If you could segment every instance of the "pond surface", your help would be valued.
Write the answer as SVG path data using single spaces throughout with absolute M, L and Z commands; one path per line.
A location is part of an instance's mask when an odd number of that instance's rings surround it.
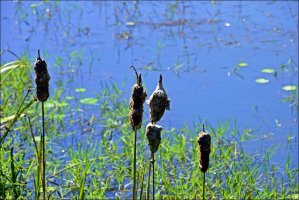
M 244 144 L 246 151 L 257 152 L 262 151 L 272 145 L 281 145 L 273 158 L 275 162 L 286 159 L 286 155 L 290 155 L 295 167 L 298 161 L 298 2 L 286 1 L 240 2 L 236 1 L 220 2 L 209 1 L 201 2 L 94 2 L 88 1 L 70 2 L 66 1 L 52 2 L 23 1 L 23 2 L 1 1 L 1 50 L 9 49 L 20 56 L 25 52 L 33 62 L 37 55 L 37 48 L 41 49 L 42 55 L 48 63 L 48 70 L 52 77 L 50 92 L 54 92 L 56 87 L 61 84 L 66 88 L 63 97 L 81 95 L 75 92 L 75 88 L 85 88 L 84 97 L 95 97 L 100 91 L 103 85 L 115 83 L 124 93 L 124 98 L 129 100 L 132 85 L 135 81 L 134 72 L 129 68 L 132 64 L 141 72 L 148 95 L 155 89 L 160 72 L 164 76 L 164 86 L 171 100 L 171 110 L 165 114 L 160 124 L 166 128 L 182 128 L 186 123 L 192 128 L 196 122 L 205 122 L 215 126 L 219 123 L 227 122 L 232 130 L 235 126 L 240 130 L 249 130 L 245 137 L 253 137 Z M 97 105 L 83 107 L 88 115 L 93 114 Z M 6 53 L 1 59 L 2 64 L 15 58 Z M 284 86 L 296 86 L 294 90 Z M 148 116 L 149 112 L 147 108 L 144 116 Z

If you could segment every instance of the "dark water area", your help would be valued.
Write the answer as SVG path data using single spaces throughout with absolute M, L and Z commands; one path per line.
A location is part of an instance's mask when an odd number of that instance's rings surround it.
M 25 52 L 33 63 L 39 47 L 47 62 L 49 71 L 52 77 L 50 90 L 52 94 L 59 85 L 65 87 L 62 97 L 73 96 L 82 97 L 80 93 L 75 92 L 75 88 L 87 88 L 84 97 L 95 97 L 103 89 L 103 85 L 115 83 L 124 93 L 123 98 L 129 100 L 131 88 L 135 80 L 134 72 L 129 67 L 133 64 L 143 76 L 143 82 L 149 95 L 156 87 L 159 75 L 163 74 L 165 87 L 171 100 L 171 110 L 164 115 L 161 124 L 164 128 L 181 128 L 186 124 L 192 128 L 199 122 L 207 122 L 215 127 L 219 123 L 228 122 L 232 130 L 235 125 L 240 131 L 249 129 L 253 138 L 243 144 L 246 152 L 261 152 L 271 145 L 280 145 L 273 158 L 274 162 L 286 159 L 286 154 L 291 156 L 293 168 L 298 166 L 298 1 L 271 1 L 253 2 L 230 1 L 220 2 L 209 1 L 173 2 L 169 1 L 155 2 L 123 2 L 61 1 L 57 2 L 17 1 L 1 1 L 1 50 L 9 49 L 19 55 Z M 86 116 L 91 116 L 99 105 L 83 106 Z M 1 65 L 15 58 L 8 54 L 1 55 Z M 288 91 L 282 88 L 289 85 L 296 86 L 295 91 Z M 261 72 L 264 69 L 272 69 L 270 73 Z M 150 115 L 147 107 L 144 116 Z M 77 128 L 67 127 L 70 131 Z M 294 99 L 285 102 L 284 99 Z

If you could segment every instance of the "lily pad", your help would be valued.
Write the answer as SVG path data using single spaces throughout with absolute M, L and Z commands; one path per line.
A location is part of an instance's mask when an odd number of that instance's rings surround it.
M 135 24 L 136 23 L 132 21 L 129 21 L 125 24 L 128 26 L 134 26 Z
M 255 82 L 261 84 L 265 84 L 269 82 L 269 80 L 263 78 L 259 78 L 255 80 Z
M 97 103 L 98 100 L 95 98 L 84 98 L 80 100 L 80 103 L 84 104 L 88 104 L 92 105 L 96 103 Z
M 277 72 L 273 69 L 269 68 L 265 68 L 261 70 L 261 72 L 269 74 Z
M 282 89 L 286 91 L 293 91 L 297 90 L 297 86 L 291 85 L 286 85 L 288 86 L 284 86 Z
M 76 87 L 75 92 L 80 92 L 78 93 L 82 92 L 81 93 L 86 91 L 86 89 L 84 88 L 77 88 Z
M 247 67 L 248 65 L 248 63 L 244 62 L 240 62 L 238 65 L 238 67 Z
M 71 100 L 75 98 L 72 96 L 66 96 L 66 100 Z

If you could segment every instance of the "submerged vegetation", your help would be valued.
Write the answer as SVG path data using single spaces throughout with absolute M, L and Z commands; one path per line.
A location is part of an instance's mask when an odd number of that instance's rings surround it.
M 57 88 L 49 98 L 45 111 L 47 118 L 45 125 L 46 133 L 47 169 L 46 173 L 47 195 L 51 198 L 67 198 L 76 197 L 80 199 L 103 198 L 123 199 L 132 197 L 132 145 L 135 141 L 130 127 L 128 101 L 123 96 L 123 92 L 116 86 L 102 88 L 96 99 L 85 105 L 97 111 L 90 116 L 86 114 L 78 97 L 62 96 L 64 88 Z M 1 77 L 5 77 L 5 81 L 1 83 L 1 116 L 0 181 L 0 197 L 9 199 L 38 197 L 36 176 L 40 174 L 40 140 L 39 136 L 41 132 L 40 121 L 40 104 L 32 104 L 34 94 L 25 92 L 32 87 L 32 66 L 26 57 L 1 66 Z M 285 163 L 276 164 L 271 162 L 271 157 L 278 147 L 272 145 L 262 155 L 258 152 L 250 153 L 243 151 L 243 145 L 246 140 L 247 129 L 243 131 L 236 128 L 231 128 L 224 122 L 215 127 L 206 122 L 206 128 L 212 137 L 209 170 L 206 176 L 206 199 L 229 199 L 256 198 L 261 199 L 298 198 L 298 169 L 290 167 L 292 162 L 289 157 Z M 196 137 L 201 125 L 197 122 L 194 128 L 186 126 L 181 129 L 164 129 L 161 133 L 161 141 L 159 149 L 156 153 L 155 184 L 155 198 L 169 199 L 196 198 L 202 198 L 202 174 L 199 167 Z M 142 199 L 146 197 L 146 160 L 149 160 L 150 154 L 144 125 L 138 135 L 136 159 L 136 189 Z M 3 134 L 10 128 L 7 135 Z M 78 94 L 85 91 L 81 89 Z

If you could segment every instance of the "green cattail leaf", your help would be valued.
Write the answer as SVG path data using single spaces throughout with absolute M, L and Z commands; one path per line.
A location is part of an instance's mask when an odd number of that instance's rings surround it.
M 282 89 L 286 91 L 292 91 L 297 90 L 297 86 L 291 85 L 286 85 L 288 86 L 284 86 Z
M 82 93 L 86 91 L 86 89 L 84 88 L 77 88 L 76 87 L 75 92 Z
M 15 115 L 12 115 L 7 117 L 1 118 L 1 124 L 3 124 L 14 119 L 15 117 Z M 22 114 L 21 113 L 20 118 L 24 116 L 24 114 Z
M 84 104 L 88 104 L 92 105 L 96 103 L 97 103 L 98 100 L 95 98 L 84 98 L 80 100 L 80 103 Z
M 263 78 L 259 78 L 255 80 L 255 82 L 261 84 L 265 84 L 269 82 L 269 80 Z
M 20 66 L 21 66 L 21 65 L 20 61 L 16 60 L 18 61 L 14 61 L 4 64 L 5 65 L 1 66 L 0 71 L 0 73 L 2 73 L 8 70 L 16 68 Z
M 277 72 L 273 69 L 269 68 L 265 68 L 260 71 L 263 73 L 268 73 L 269 74 Z

